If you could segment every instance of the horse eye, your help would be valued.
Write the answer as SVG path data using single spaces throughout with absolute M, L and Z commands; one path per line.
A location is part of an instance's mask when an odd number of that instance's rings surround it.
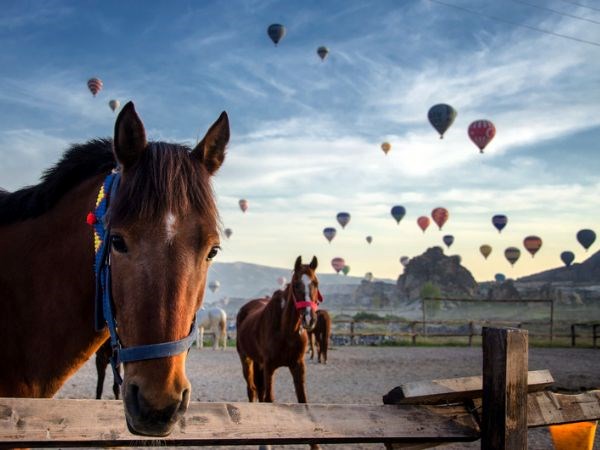
M 122 236 L 118 235 L 113 235 L 112 234 L 111 239 L 112 248 L 116 251 L 120 253 L 126 253 L 128 249 Z
M 207 257 L 207 261 L 211 261 L 217 255 L 220 248 L 219 246 L 216 246 L 212 247 Z

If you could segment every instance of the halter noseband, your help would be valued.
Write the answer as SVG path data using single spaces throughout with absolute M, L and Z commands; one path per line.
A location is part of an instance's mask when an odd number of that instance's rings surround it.
M 195 338 L 197 331 L 195 317 L 192 323 L 190 332 L 186 338 L 175 341 L 123 348 L 117 332 L 117 325 L 113 309 L 113 301 L 111 287 L 111 265 L 110 224 L 106 217 L 110 201 L 116 194 L 120 180 L 120 173 L 114 169 L 105 179 L 100 189 L 94 212 L 90 212 L 87 217 L 87 221 L 94 229 L 95 267 L 96 284 L 95 303 L 95 331 L 101 331 L 107 325 L 109 330 L 112 350 L 110 361 L 117 384 L 123 384 L 118 368 L 121 363 L 174 356 L 189 350 Z
M 318 305 L 324 301 L 323 297 L 317 288 L 317 302 L 307 301 L 297 301 L 293 286 L 293 284 L 290 284 L 290 288 L 292 300 L 294 301 L 295 307 L 298 310 L 309 307 L 316 312 L 318 309 Z

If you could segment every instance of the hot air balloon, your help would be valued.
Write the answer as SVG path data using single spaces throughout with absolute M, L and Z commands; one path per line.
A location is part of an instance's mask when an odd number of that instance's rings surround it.
M 496 133 L 495 125 L 490 121 L 486 120 L 478 120 L 471 123 L 468 129 L 468 134 L 470 138 L 480 150 L 482 154 L 484 149 L 494 137 Z
M 87 82 L 88 89 L 90 90 L 94 97 L 96 96 L 99 91 L 103 88 L 103 81 L 98 78 L 90 78 Z
M 285 35 L 286 33 L 286 29 L 283 25 L 279 24 L 271 24 L 268 28 L 267 32 L 269 36 L 276 46 L 279 42 Z
M 339 257 L 336 257 L 331 260 L 331 264 L 335 271 L 338 273 L 343 269 L 345 265 L 345 261 L 343 258 Z
M 402 219 L 405 215 L 406 214 L 406 210 L 403 206 L 399 205 L 395 205 L 397 206 L 393 206 L 391 210 L 391 214 L 394 218 L 396 221 L 398 225 Z
M 508 247 L 509 248 L 506 248 L 504 253 L 506 258 L 510 263 L 512 267 L 517 262 L 519 258 L 521 253 L 519 249 L 515 247 Z
M 506 225 L 507 225 L 508 219 L 506 215 L 494 215 L 492 218 L 492 222 L 493 226 L 499 231 L 499 234 Z
M 593 230 L 589 229 L 583 229 L 577 232 L 577 239 L 578 241 L 585 249 L 587 251 L 591 245 L 595 242 L 596 236 L 595 232 Z
M 372 272 L 367 272 L 364 277 L 364 278 L 367 282 L 371 282 L 372 281 L 374 277 Z
M 402 256 L 400 259 L 400 263 L 405 267 L 407 266 L 410 260 L 411 259 L 407 256 Z
M 542 244 L 542 239 L 537 236 L 528 236 L 524 239 L 523 244 L 527 251 L 534 257 L 538 250 L 541 248 Z
M 438 207 L 434 209 L 433 209 L 431 213 L 431 216 L 434 221 L 438 226 L 440 231 L 447 220 L 448 220 L 449 216 L 448 210 L 442 207 Z
M 426 216 L 422 216 L 418 218 L 417 221 L 418 226 L 422 229 L 423 233 L 425 232 L 428 227 L 430 223 L 430 219 Z
M 120 107 L 120 103 L 119 100 L 113 99 L 109 101 L 108 104 L 112 111 L 114 112 Z
M 232 235 L 233 233 L 231 229 L 230 228 L 226 228 L 224 231 L 224 233 L 227 239 L 229 239 Z
M 336 229 L 332 227 L 328 227 L 323 229 L 323 233 L 326 239 L 330 242 L 332 241 L 332 240 L 336 235 Z
M 329 51 L 327 47 L 323 46 L 321 46 L 317 49 L 317 53 L 323 62 L 324 61 L 328 55 Z
M 387 155 L 387 154 L 391 149 L 391 144 L 388 142 L 384 142 L 381 144 L 381 148 L 383 152 Z
M 445 104 L 436 104 L 429 109 L 428 114 L 428 118 L 431 124 L 440 134 L 440 139 L 443 139 L 443 135 L 447 130 L 453 123 L 456 117 L 457 113 L 452 106 Z
M 239 206 L 242 211 L 243 212 L 245 213 L 247 211 L 248 207 L 248 201 L 245 199 L 240 199 L 239 202 Z
M 443 237 L 443 241 L 446 245 L 449 249 L 450 248 L 454 241 L 454 237 L 451 235 L 446 235 L 444 236 Z
M 344 265 L 344 268 L 343 266 L 342 271 L 344 275 L 348 275 L 349 271 L 350 273 L 351 267 L 348 265 Z
M 277 282 L 281 289 L 283 289 L 287 283 L 287 279 L 285 277 L 281 276 L 277 278 Z
M 372 236 L 366 236 L 366 240 L 368 244 L 371 244 L 373 239 Z
M 220 282 L 216 280 L 214 280 L 210 282 L 208 286 L 210 290 L 214 293 L 218 290 L 220 286 Z
M 560 254 L 560 258 L 567 268 L 571 265 L 575 258 L 575 256 L 573 252 L 569 251 L 564 251 Z
M 349 213 L 345 212 L 339 212 L 336 217 L 338 222 L 342 227 L 343 229 L 349 222 L 351 217 Z
M 501 283 L 505 281 L 506 280 L 506 276 L 505 275 L 501 273 L 497 273 L 496 275 L 495 273 L 495 281 L 499 283 Z
M 492 251 L 492 247 L 489 245 L 485 244 L 480 246 L 480 252 L 484 257 L 486 260 Z

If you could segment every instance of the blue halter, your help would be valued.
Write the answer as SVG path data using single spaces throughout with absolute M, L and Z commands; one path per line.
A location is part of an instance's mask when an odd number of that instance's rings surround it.
M 95 331 L 101 331 L 107 325 L 109 330 L 112 350 L 110 361 L 117 384 L 122 384 L 122 378 L 117 367 L 122 363 L 175 356 L 189 350 L 197 334 L 197 328 L 195 318 L 192 323 L 191 330 L 187 337 L 180 340 L 162 343 L 123 348 L 117 332 L 117 325 L 113 309 L 113 302 L 111 288 L 111 242 L 110 225 L 106 217 L 110 200 L 114 197 L 117 191 L 120 179 L 119 171 L 114 171 L 105 178 L 99 194 L 97 203 L 91 220 L 88 218 L 94 228 L 96 253 L 95 264 L 96 285 L 95 304 Z

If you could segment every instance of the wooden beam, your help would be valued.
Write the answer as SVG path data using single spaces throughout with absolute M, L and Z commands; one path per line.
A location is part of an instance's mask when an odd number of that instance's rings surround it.
M 485 327 L 483 331 L 483 400 L 481 448 L 488 450 L 527 450 L 527 392 L 528 342 L 526 330 L 506 328 L 500 329 Z
M 600 390 L 594 390 L 578 394 L 561 394 L 550 392 L 541 392 L 529 394 L 528 399 L 528 427 L 536 427 L 585 421 L 591 421 L 600 420 Z
M 384 404 L 444 404 L 460 402 L 469 399 L 481 398 L 483 385 L 482 376 L 474 376 L 472 377 L 467 377 L 418 382 L 405 383 L 395 388 L 383 397 Z M 528 392 L 536 392 L 544 389 L 554 383 L 554 379 L 548 370 L 528 371 Z
M 360 405 L 279 404 L 257 403 L 191 403 L 183 419 L 178 422 L 172 434 L 164 438 L 155 438 L 133 435 L 127 430 L 122 402 L 105 400 L 0 399 L 0 447 L 72 447 L 93 446 L 97 447 L 171 445 L 199 446 L 320 443 L 393 443 L 460 442 L 473 441 L 479 438 L 478 426 L 464 406 Z

